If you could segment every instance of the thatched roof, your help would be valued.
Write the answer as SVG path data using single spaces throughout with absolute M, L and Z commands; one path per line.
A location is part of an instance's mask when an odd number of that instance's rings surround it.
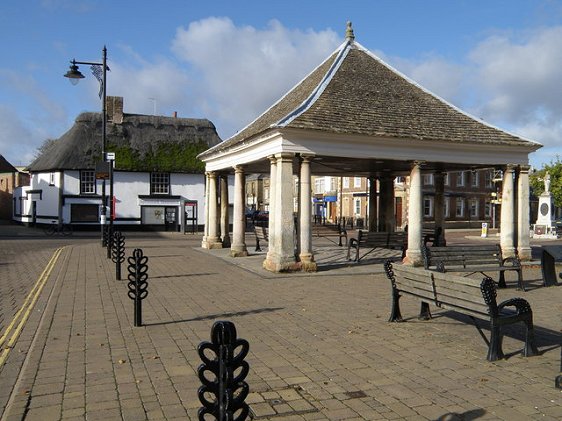
M 116 170 L 144 171 L 161 171 L 191 173 L 204 172 L 204 165 L 196 158 L 197 154 L 217 144 L 221 141 L 212 122 L 206 119 L 197 119 L 129 114 L 123 114 L 123 122 L 119 124 L 108 122 L 106 133 L 106 151 L 116 153 Z M 102 113 L 82 113 L 76 119 L 74 125 L 28 167 L 31 172 L 62 170 L 94 169 L 96 162 L 101 160 L 102 138 Z
M 539 144 L 506 132 L 469 115 L 425 89 L 390 66 L 363 47 L 351 36 L 329 57 L 291 90 L 249 125 L 233 136 L 199 156 L 204 158 L 261 135 L 270 130 L 287 128 L 345 135 L 362 135 L 376 138 L 443 141 L 456 143 L 523 145 L 538 148 Z
M 0 154 L 0 173 L 15 173 L 19 171 L 12 165 Z

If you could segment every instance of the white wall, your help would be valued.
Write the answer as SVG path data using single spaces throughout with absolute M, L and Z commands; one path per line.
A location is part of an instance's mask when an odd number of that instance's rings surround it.
M 114 195 L 116 199 L 116 224 L 140 224 L 141 210 L 141 203 L 145 205 L 151 203 L 158 204 L 158 199 L 139 199 L 139 196 L 150 196 L 150 173 L 144 172 L 133 172 L 115 171 L 114 176 Z M 31 203 L 34 199 L 37 204 L 37 223 L 50 223 L 58 214 L 59 190 L 61 186 L 61 172 L 56 172 L 54 176 L 55 185 L 50 185 L 51 176 L 49 172 L 31 174 L 31 186 L 17 189 L 14 193 L 15 198 L 21 196 L 26 197 L 26 190 L 42 190 L 41 199 L 37 193 L 28 195 L 29 199 L 23 201 L 24 208 L 22 214 L 31 214 Z M 181 205 L 186 199 L 198 201 L 198 224 L 203 226 L 205 211 L 205 174 L 187 174 L 171 173 L 170 178 L 170 196 L 180 196 L 180 198 L 171 200 L 163 195 L 162 200 L 168 203 L 172 201 L 177 204 L 179 221 L 183 220 Z M 72 203 L 80 203 L 101 204 L 102 181 L 98 179 L 96 187 L 96 194 L 91 197 L 87 195 L 80 196 L 80 171 L 67 170 L 63 174 L 63 194 L 77 197 L 66 197 L 62 211 L 64 223 L 70 223 L 70 208 Z M 228 179 L 229 189 L 229 203 L 232 204 L 234 200 L 234 177 L 230 175 Z M 22 222 L 32 222 L 30 217 L 15 217 L 15 220 Z M 135 218 L 140 219 L 135 221 L 119 221 L 119 218 Z M 109 182 L 106 182 L 106 195 L 109 196 L 110 190 Z

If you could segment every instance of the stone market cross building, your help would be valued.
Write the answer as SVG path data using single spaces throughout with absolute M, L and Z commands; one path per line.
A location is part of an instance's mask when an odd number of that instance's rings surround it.
M 245 174 L 269 173 L 271 180 L 269 220 L 269 248 L 263 266 L 270 271 L 316 270 L 311 237 L 311 175 L 352 176 L 368 177 L 373 187 L 377 178 L 380 186 L 379 218 L 385 231 L 395 230 L 393 179 L 398 176 L 410 176 L 408 219 L 408 246 L 404 263 L 418 265 L 422 260 L 421 248 L 423 215 L 422 202 L 422 174 L 435 174 L 435 226 L 442 226 L 444 189 L 443 174 L 447 172 L 490 168 L 503 171 L 500 242 L 505 258 L 517 254 L 522 260 L 530 259 L 529 230 L 529 175 L 528 154 L 540 148 L 540 144 L 503 131 L 471 116 L 428 91 L 394 69 L 356 42 L 349 22 L 345 42 L 314 70 L 259 117 L 232 137 L 198 155 L 205 164 L 207 181 L 205 227 L 202 246 L 209 249 L 223 247 L 221 229 L 221 220 L 228 219 L 228 203 L 223 203 L 225 183 L 219 189 L 218 180 L 235 172 L 233 231 L 230 246 L 232 256 L 247 256 L 245 240 Z M 295 216 L 293 198 L 293 175 L 298 176 L 298 211 Z M 376 209 L 376 193 L 370 192 L 370 209 Z

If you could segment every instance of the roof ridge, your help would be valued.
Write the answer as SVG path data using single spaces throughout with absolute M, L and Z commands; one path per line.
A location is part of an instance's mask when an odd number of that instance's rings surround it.
M 420 89 L 427 94 L 431 96 L 460 113 L 480 124 L 484 125 L 490 128 L 497 130 L 526 141 L 543 146 L 540 143 L 509 131 L 489 123 L 484 120 L 473 115 L 467 112 L 426 88 L 379 57 L 362 45 L 355 41 L 354 43 L 356 48 L 361 50 L 397 75 L 405 80 L 412 85 Z
M 292 122 L 296 118 L 308 110 L 322 94 L 343 62 L 354 42 L 352 39 L 346 39 L 346 41 L 337 48 L 334 52 L 340 50 L 337 56 L 322 80 L 318 85 L 304 101 L 290 113 L 288 114 L 276 123 L 269 127 L 284 127 Z M 291 90 L 298 85 L 297 83 Z
M 224 143 L 228 143 L 230 140 L 249 127 L 253 124 L 264 115 L 281 102 L 297 87 L 318 69 L 332 57 L 334 53 L 344 48 L 349 41 L 347 39 L 337 48 L 324 60 L 308 73 L 300 80 L 296 83 L 289 89 L 275 102 L 264 111 L 257 116 L 249 123 L 227 139 L 205 152 L 205 153 L 210 151 L 213 149 L 221 147 Z M 274 127 L 278 124 L 268 126 L 270 127 Z

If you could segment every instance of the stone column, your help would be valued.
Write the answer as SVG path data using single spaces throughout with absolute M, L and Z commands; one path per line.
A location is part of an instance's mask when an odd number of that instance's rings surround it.
M 445 230 L 444 226 L 445 222 L 444 211 L 444 172 L 439 171 L 434 174 L 435 191 L 434 206 L 434 215 L 435 227 L 441 227 L 442 229 L 440 237 L 438 240 L 438 245 L 445 246 Z
M 215 172 L 209 172 L 209 186 L 207 202 L 208 208 L 208 233 L 203 248 L 211 249 L 216 248 L 222 248 L 222 244 L 220 241 L 218 234 L 218 208 L 217 185 L 217 176 Z
M 515 256 L 515 240 L 514 217 L 515 213 L 514 200 L 514 182 L 513 178 L 514 172 L 514 166 L 510 164 L 506 166 L 503 177 L 502 194 L 501 203 L 500 240 L 503 258 Z
M 306 156 L 302 156 L 299 179 L 300 181 L 300 194 L 299 198 L 300 208 L 300 219 L 299 223 L 300 227 L 299 231 L 300 237 L 300 253 L 299 255 L 302 271 L 317 271 L 317 266 L 312 252 L 311 229 L 312 210 L 311 201 L 311 184 L 310 157 Z
M 379 231 L 386 232 L 395 232 L 394 200 L 394 178 L 390 175 L 385 175 L 379 179 L 380 187 L 379 225 Z
M 208 219 L 209 213 L 208 214 L 209 204 L 209 172 L 205 172 L 205 197 L 204 220 L 204 229 L 202 241 L 202 248 L 206 248 L 206 244 L 209 230 L 209 217 Z
M 422 191 L 421 164 L 418 162 L 413 162 L 410 174 L 409 204 L 408 209 L 408 248 L 404 259 L 404 263 L 410 265 L 418 266 L 422 264 L 422 258 L 421 247 L 422 237 L 423 211 L 422 200 L 423 196 Z
M 230 224 L 229 205 L 228 182 L 228 175 L 220 175 L 220 226 L 222 246 L 223 248 L 227 248 L 231 246 L 230 231 Z
M 368 214 L 369 220 L 368 224 L 369 228 L 369 231 L 373 232 L 377 232 L 377 190 L 376 186 L 377 182 L 377 178 L 373 176 L 368 177 L 369 185 L 369 216 Z
M 518 255 L 521 260 L 526 261 L 531 260 L 530 235 L 530 224 L 529 215 L 530 211 L 529 206 L 529 165 L 520 165 L 517 175 L 517 195 L 518 193 L 517 202 L 518 215 L 517 228 L 518 226 L 517 237 L 518 241 L 517 246 Z
M 276 240 L 275 229 L 276 209 L 275 204 L 277 181 L 277 158 L 273 155 L 268 157 L 270 164 L 270 181 L 269 204 L 269 214 L 268 237 L 268 250 L 266 260 L 275 261 L 275 256 L 274 258 L 275 252 L 274 241 Z
M 234 196 L 233 227 L 233 237 L 230 252 L 231 257 L 238 257 L 247 256 L 248 254 L 245 242 L 245 174 L 242 166 L 235 166 Z
M 275 272 L 290 271 L 300 269 L 296 264 L 295 253 L 294 223 L 293 210 L 293 162 L 294 154 L 290 153 L 282 153 L 274 155 L 277 159 L 277 173 L 275 190 L 274 213 L 274 220 L 270 217 L 270 226 L 274 224 L 274 237 L 270 235 L 271 240 L 269 247 L 274 249 L 273 253 L 267 257 L 263 265 L 265 269 Z

